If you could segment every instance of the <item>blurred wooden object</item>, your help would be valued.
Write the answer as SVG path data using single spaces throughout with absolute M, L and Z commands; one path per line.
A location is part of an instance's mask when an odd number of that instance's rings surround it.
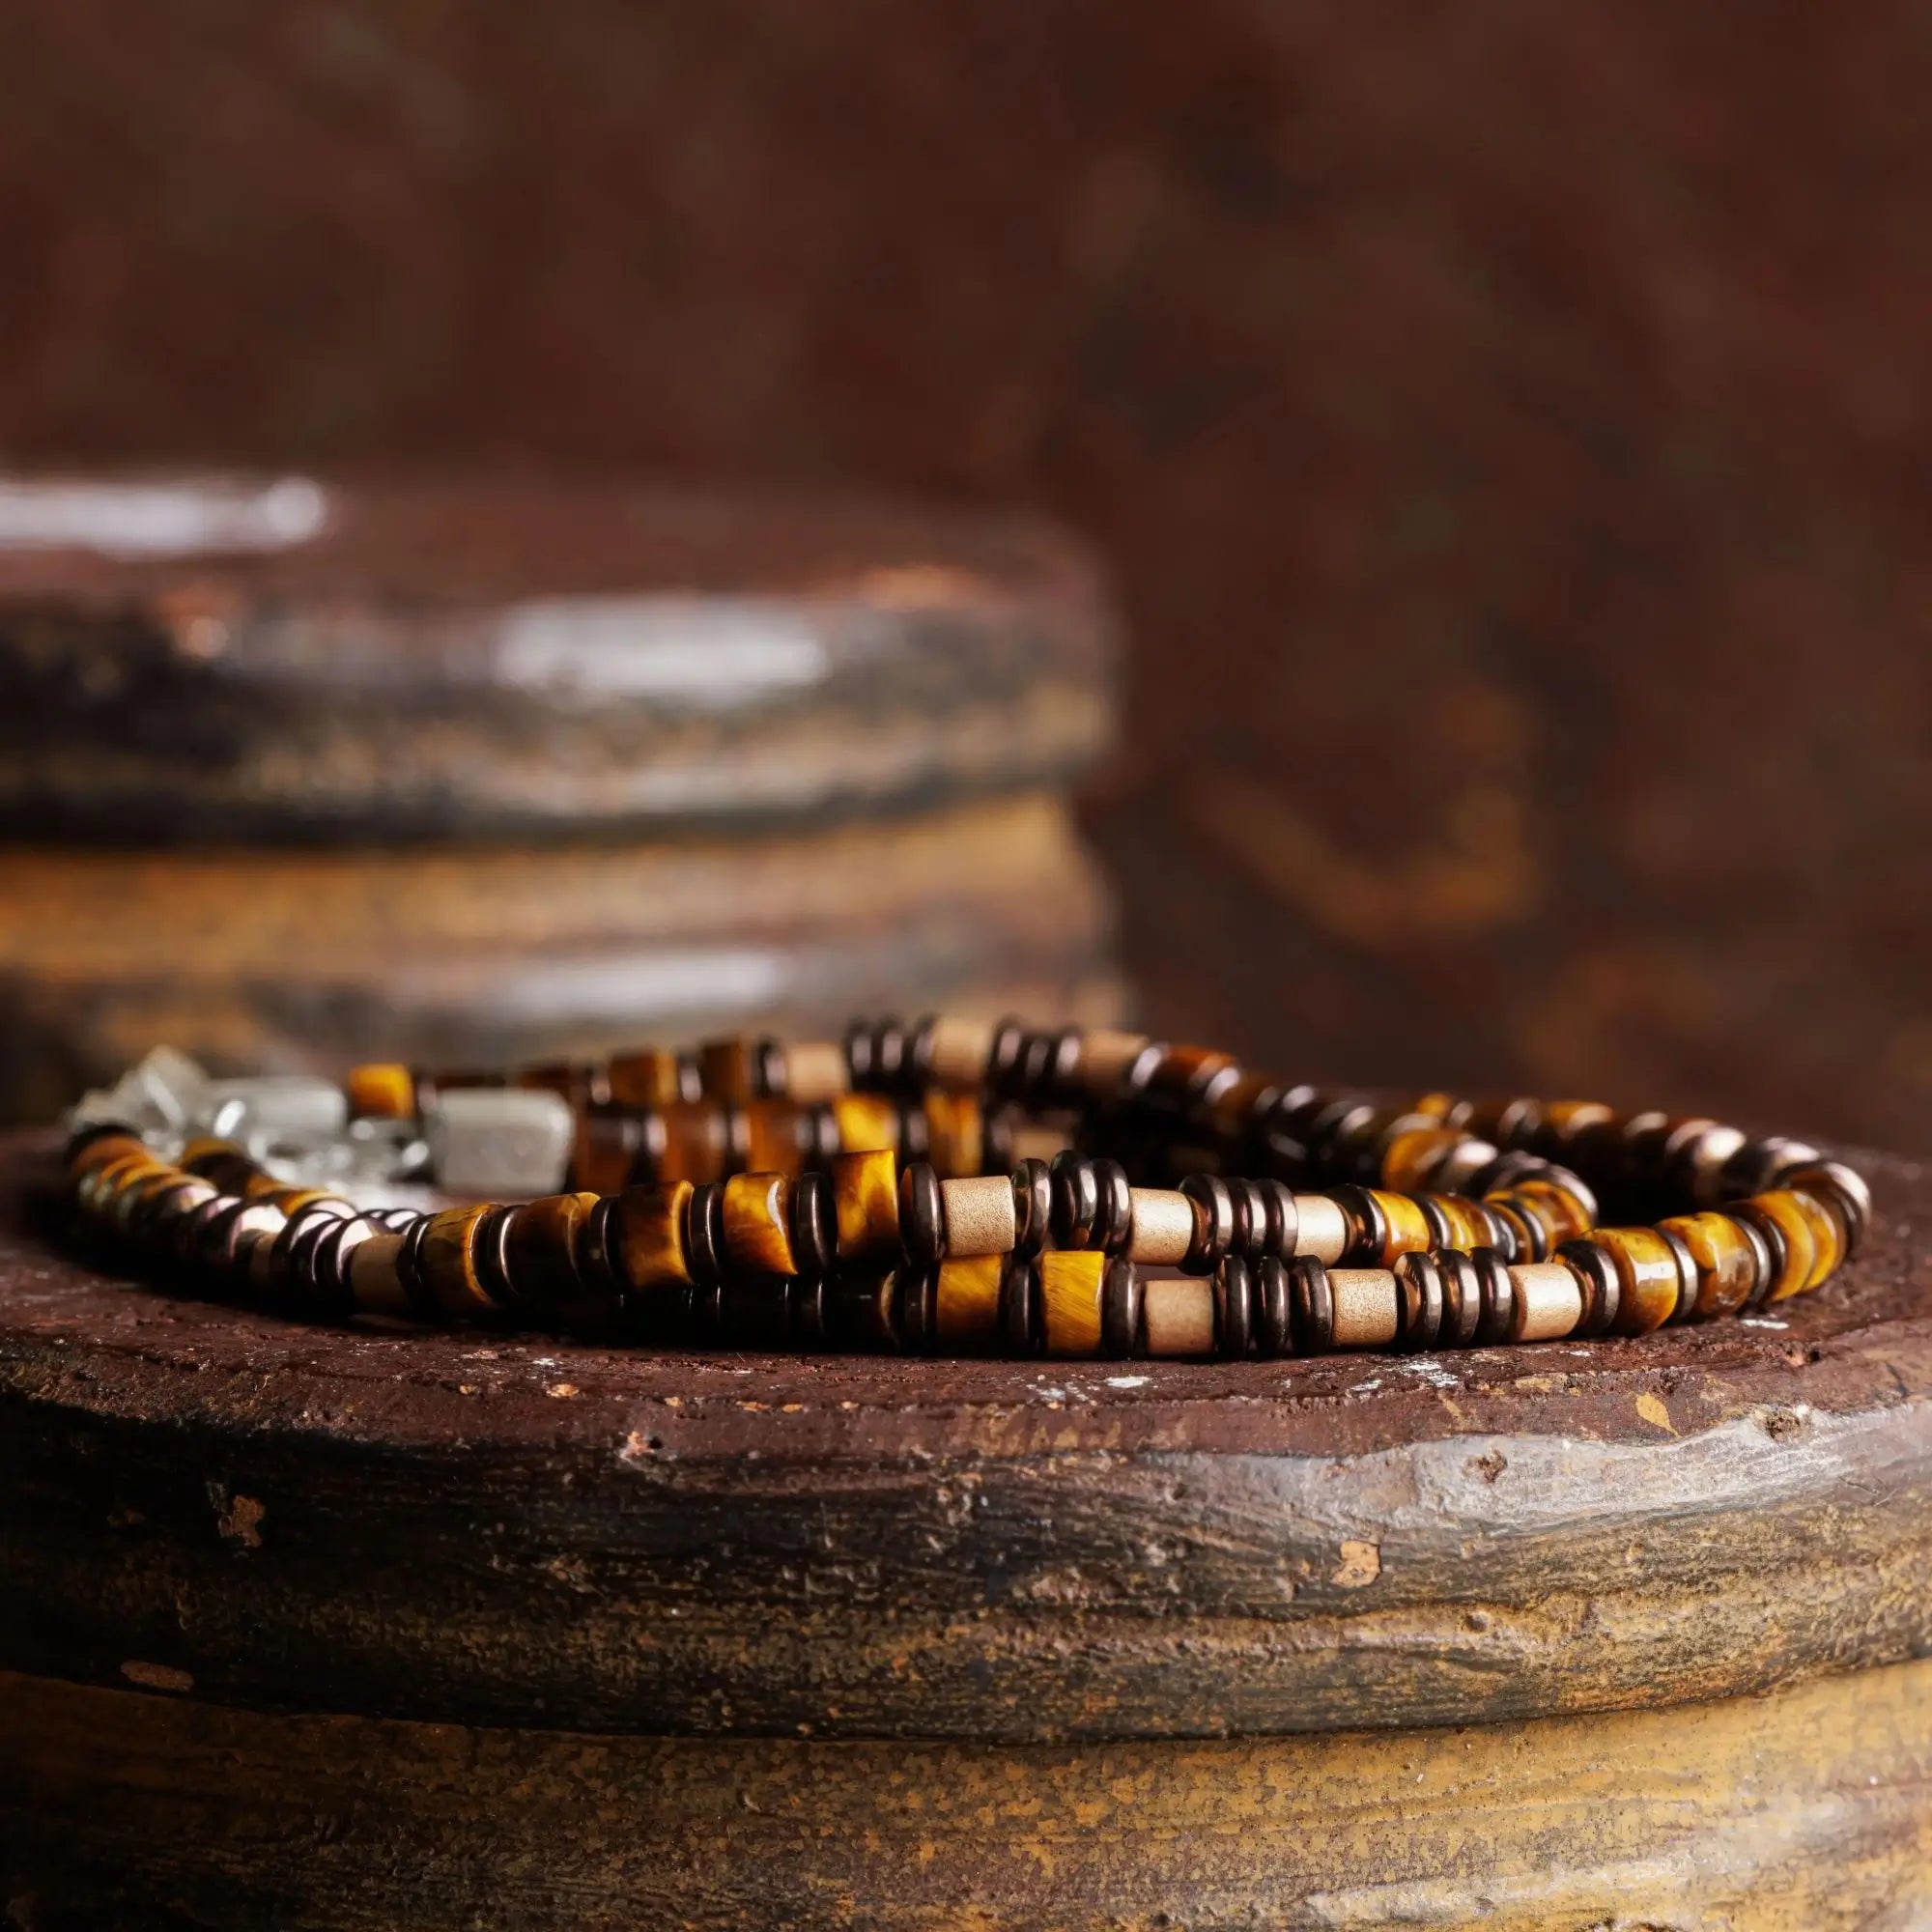
M 1113 709 L 1109 614 L 1080 552 L 1036 526 L 879 509 L 554 488 L 380 489 L 202 479 L 119 485 L 0 482 L 0 1109 L 35 1116 L 164 1037 L 225 1066 L 333 1065 L 372 1053 L 486 1064 L 757 1020 L 823 1027 L 857 1009 L 956 1004 L 1104 1014 L 1114 1005 L 1107 899 L 1071 831 L 1064 792 L 1106 742 Z
M 1870 1249 L 1828 1290 L 1775 1314 L 1587 1345 L 1272 1363 L 1064 1363 L 654 1354 L 482 1333 L 325 1329 L 133 1288 L 54 1247 L 26 1194 L 49 1144 L 14 1141 L 0 1157 L 0 1883 L 27 1925 L 256 1927 L 835 1925 L 1724 1925 L 1750 1932 L 1917 1923 L 1932 1907 L 1932 1190 L 1921 1169 L 1869 1155 L 1879 1209 Z

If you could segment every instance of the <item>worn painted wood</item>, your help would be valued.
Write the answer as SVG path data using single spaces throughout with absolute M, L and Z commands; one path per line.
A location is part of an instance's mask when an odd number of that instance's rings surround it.
M 540 1728 L 492 1729 L 233 1711 L 154 1682 L 141 1693 L 0 1676 L 0 1897 L 24 1932 L 126 1926 L 392 1932 L 392 1928 L 880 1927 L 980 1928 L 1486 1927 L 1486 1932 L 1821 1932 L 1918 1925 L 1932 1912 L 1932 1661 L 1722 1703 L 1469 1729 L 1056 1747 L 602 1737 Z

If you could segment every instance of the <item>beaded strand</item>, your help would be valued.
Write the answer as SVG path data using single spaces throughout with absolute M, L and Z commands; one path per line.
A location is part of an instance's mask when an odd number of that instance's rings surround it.
M 1437 1350 L 1622 1334 L 1737 1312 L 1818 1288 L 1861 1244 L 1871 1213 L 1868 1187 L 1854 1170 L 1794 1140 L 1755 1139 L 1714 1121 L 1523 1098 L 1479 1103 L 1434 1092 L 1403 1102 L 1269 1080 L 1218 1052 L 1122 1033 L 938 1018 L 854 1023 L 840 1043 L 715 1040 L 689 1054 L 653 1049 L 493 1076 L 362 1065 L 345 1083 L 351 1119 L 420 1125 L 447 1187 L 459 1192 L 466 1122 L 501 1123 L 508 1106 L 554 1119 L 564 1169 L 538 1176 L 534 1199 L 377 1209 L 280 1178 L 230 1138 L 194 1137 L 168 1159 L 125 1122 L 88 1118 L 69 1137 L 73 1199 L 85 1224 L 177 1281 L 207 1280 L 304 1316 L 476 1322 L 639 1342 L 1058 1356 L 1293 1356 L 1353 1349 Z M 1601 1199 L 1630 1221 L 1602 1226 Z

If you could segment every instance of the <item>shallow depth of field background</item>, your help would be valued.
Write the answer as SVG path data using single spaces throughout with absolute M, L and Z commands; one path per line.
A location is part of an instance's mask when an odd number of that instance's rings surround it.
M 1121 894 L 1126 957 L 1155 1026 L 1220 1039 L 1288 1073 L 1578 1092 L 1923 1148 L 1932 1142 L 1932 10 L 1895 0 L 1850 8 L 1626 5 L 970 4 L 472 7 L 224 0 L 28 0 L 0 14 L 0 459 L 18 465 L 194 459 L 355 469 L 378 464 L 835 484 L 1045 508 L 1102 547 L 1131 627 L 1126 750 L 1088 814 Z

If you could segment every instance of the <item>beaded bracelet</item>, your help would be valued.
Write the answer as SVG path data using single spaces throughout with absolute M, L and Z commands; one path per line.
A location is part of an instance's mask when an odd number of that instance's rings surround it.
M 1047 1030 L 949 1017 L 853 1024 L 838 1044 L 733 1039 L 488 1076 L 366 1065 L 342 1087 L 312 1079 L 214 1082 L 165 1053 L 74 1111 L 68 1147 L 74 1199 L 85 1223 L 177 1280 L 238 1291 L 301 1315 L 470 1321 L 638 1342 L 1093 1356 L 1286 1356 L 1350 1349 L 1424 1350 L 1647 1332 L 1814 1290 L 1859 1246 L 1871 1211 L 1862 1177 L 1801 1142 L 1753 1138 L 1716 1122 L 1572 1101 L 1472 1102 L 1435 1092 L 1404 1102 L 1272 1081 L 1213 1051 L 1115 1031 Z M 1633 1224 L 1600 1226 L 1600 1196 Z M 361 1208 L 330 1183 L 360 1176 Z M 430 1179 L 440 1197 L 395 1198 Z

